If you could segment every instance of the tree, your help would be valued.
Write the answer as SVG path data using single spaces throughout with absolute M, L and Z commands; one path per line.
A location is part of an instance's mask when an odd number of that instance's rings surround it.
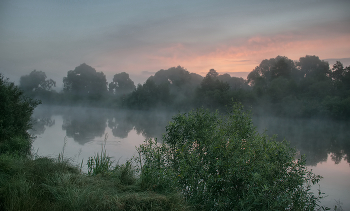
M 263 60 L 251 73 L 250 72 L 247 78 L 248 79 L 248 83 L 254 86 L 262 87 L 267 88 L 268 84 L 274 79 L 280 77 L 288 78 L 289 79 L 293 77 L 296 77 L 297 73 L 297 71 L 294 62 L 286 57 L 282 56 L 277 56 L 276 58 L 272 58 L 268 60 L 267 59 Z
M 342 80 L 345 74 L 346 73 L 343 65 L 340 61 L 335 61 L 337 62 L 333 65 L 332 69 L 332 73 L 331 75 L 333 80 L 339 81 L 343 81 Z
M 122 72 L 123 73 L 115 74 L 113 80 L 109 85 L 109 91 L 114 94 L 126 94 L 131 92 L 136 88 L 133 81 L 129 78 L 129 74 Z
M 20 81 L 20 88 L 27 92 L 35 92 L 43 90 L 46 91 L 51 91 L 52 87 L 54 87 L 56 86 L 56 82 L 54 80 L 50 79 L 46 80 L 47 77 L 45 73 L 46 72 L 33 70 L 29 75 L 21 76 Z
M 177 108 L 189 107 L 193 103 L 192 101 L 194 97 L 196 88 L 197 88 L 203 79 L 203 77 L 195 73 L 190 73 L 184 68 L 180 66 L 172 67 L 166 70 L 162 69 L 156 72 L 154 76 L 149 77 L 150 80 L 154 81 L 157 85 L 166 84 L 169 86 L 169 91 L 172 96 L 174 105 Z
M 125 100 L 125 104 L 124 104 L 127 108 L 136 109 L 148 110 L 153 108 L 154 109 L 158 107 L 159 106 L 167 106 L 169 105 L 171 101 L 169 89 L 169 85 L 167 84 L 162 84 L 158 85 L 152 80 L 148 79 L 143 85 L 139 84 L 137 88 L 131 93 L 127 96 Z
M 0 153 L 3 153 L 7 151 L 16 151 L 20 153 L 29 154 L 31 146 L 31 136 L 27 131 L 32 128 L 30 122 L 31 120 L 31 116 L 35 107 L 41 102 L 39 101 L 30 99 L 24 96 L 23 91 L 16 86 L 12 83 L 11 83 L 0 74 Z
M 181 192 L 189 203 L 199 210 L 313 210 L 317 207 L 318 199 L 310 190 L 311 185 L 316 183 L 322 178 L 306 170 L 304 157 L 295 161 L 296 151 L 285 142 L 279 142 L 262 134 L 258 134 L 253 125 L 250 114 L 244 112 L 243 107 L 237 103 L 228 114 L 222 115 L 202 109 L 198 109 L 185 114 L 177 114 L 166 128 L 166 133 L 163 138 L 163 144 L 157 144 L 150 139 L 138 148 L 141 161 L 141 185 L 145 188 L 161 191 L 177 190 Z
M 172 67 L 166 70 L 162 69 L 155 73 L 155 75 L 150 77 L 149 79 L 154 81 L 157 85 L 165 83 L 169 84 L 171 89 L 177 91 L 183 91 L 189 89 L 194 89 L 192 88 L 198 86 L 203 78 L 199 75 L 195 73 L 189 73 L 184 67 L 178 66 L 176 67 Z
M 107 91 L 107 84 L 106 77 L 103 72 L 97 72 L 94 68 L 84 63 L 77 67 L 73 70 L 68 71 L 67 76 L 63 78 L 64 88 L 64 93 L 72 93 L 77 95 L 86 96 L 99 97 Z
M 216 108 L 228 105 L 231 99 L 230 99 L 228 95 L 230 87 L 227 83 L 219 80 L 218 77 L 219 74 L 213 69 L 211 69 L 207 74 L 196 91 L 196 96 L 197 102 L 199 105 L 203 105 L 206 107 L 212 108 Z
M 297 67 L 301 73 L 301 77 L 308 78 L 314 80 L 321 81 L 330 79 L 329 77 L 331 73 L 329 66 L 329 63 L 325 61 L 319 59 L 319 57 L 315 56 L 306 55 L 305 57 L 301 57 L 297 63 Z
M 219 75 L 218 78 L 219 80 L 225 82 L 229 84 L 231 90 L 237 90 L 242 89 L 246 90 L 250 88 L 246 80 L 242 78 L 235 77 L 231 77 L 230 75 L 226 73 L 227 74 Z

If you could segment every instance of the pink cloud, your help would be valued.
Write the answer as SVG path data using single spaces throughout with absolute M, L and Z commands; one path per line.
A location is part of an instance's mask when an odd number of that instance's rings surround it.
M 273 58 L 279 55 L 286 56 L 291 59 L 296 60 L 306 55 L 314 55 L 318 56 L 322 59 L 331 58 L 339 58 L 350 57 L 350 35 L 335 36 L 330 37 L 322 36 L 317 37 L 287 33 L 273 36 L 255 36 L 242 39 L 229 39 L 216 44 L 198 43 L 175 43 L 159 44 L 156 46 L 145 46 L 141 48 L 128 49 L 122 52 L 119 51 L 113 52 L 104 58 L 104 63 L 109 65 L 104 67 L 102 71 L 110 71 L 119 72 L 124 71 L 134 75 L 141 74 L 142 71 L 154 72 L 159 70 L 181 65 L 191 72 L 195 72 L 204 76 L 212 67 L 220 73 L 231 72 L 250 72 L 265 59 Z

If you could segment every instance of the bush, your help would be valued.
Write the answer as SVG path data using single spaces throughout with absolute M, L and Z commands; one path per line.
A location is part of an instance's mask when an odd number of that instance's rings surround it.
M 0 153 L 10 152 L 17 151 L 17 152 L 25 150 L 26 154 L 30 153 L 30 146 L 31 138 L 27 130 L 31 129 L 30 120 L 34 108 L 41 102 L 33 100 L 24 96 L 22 91 L 18 87 L 11 83 L 0 74 Z M 14 143 L 8 143 L 10 142 L 16 142 Z
M 224 116 L 217 113 L 212 113 L 207 110 L 200 109 L 184 114 L 178 114 L 166 128 L 167 132 L 163 138 L 164 144 L 158 144 L 150 139 L 138 149 L 140 156 L 141 177 L 145 187 L 157 189 L 162 186 L 183 193 L 187 201 L 194 205 L 198 210 L 314 210 L 319 200 L 310 190 L 311 185 L 316 183 L 322 178 L 306 170 L 305 163 L 305 157 L 295 160 L 295 151 L 285 142 L 277 142 L 274 138 L 270 138 L 263 134 L 258 134 L 253 126 L 250 114 L 244 112 L 241 104 L 236 104 L 230 113 Z
M 32 144 L 30 139 L 17 136 L 13 137 L 3 141 L 4 142 L 0 142 L 0 154 L 3 153 L 10 153 L 14 155 L 28 155 L 30 152 L 31 148 L 31 144 Z

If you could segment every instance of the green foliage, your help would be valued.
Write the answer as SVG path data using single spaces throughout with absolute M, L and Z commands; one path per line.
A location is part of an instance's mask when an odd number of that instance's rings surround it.
M 112 177 L 117 180 L 117 183 L 125 185 L 131 185 L 135 183 L 136 182 L 135 171 L 131 161 L 127 161 L 125 162 L 127 163 L 119 165 L 117 163 L 113 169 L 113 164 L 114 162 L 111 157 L 107 155 L 106 148 L 106 141 L 108 137 L 108 133 L 107 135 L 106 133 L 104 143 L 102 146 L 101 152 L 96 154 L 95 156 L 89 158 L 87 162 L 88 170 L 88 175 L 91 176 L 98 176 L 96 175 L 107 176 Z M 62 156 L 63 158 L 63 154 L 62 152 Z
M 308 56 L 308 55 L 295 62 L 287 58 L 279 56 L 268 60 L 263 60 L 248 76 L 248 83 L 252 86 L 255 97 L 255 104 L 253 107 L 256 113 L 271 115 L 291 117 L 330 117 L 336 119 L 349 119 L 349 104 L 346 105 L 346 99 L 349 95 L 350 91 L 347 78 L 350 78 L 349 67 L 343 67 L 342 63 L 336 62 L 331 71 L 328 62 L 321 60 L 316 56 Z M 329 101 L 332 97 L 335 101 Z
M 241 90 L 241 89 L 245 90 L 250 89 L 250 88 L 246 80 L 242 78 L 235 77 L 231 77 L 230 75 L 226 73 L 227 74 L 219 75 L 217 77 L 220 81 L 228 83 L 230 87 L 230 90 Z
M 142 191 L 138 186 L 130 185 L 130 179 L 127 178 L 131 169 L 130 164 L 122 165 L 113 170 L 111 175 L 105 175 L 102 177 L 98 175 L 94 176 L 90 176 L 80 173 L 79 169 L 73 166 L 66 161 L 59 162 L 55 159 L 45 158 L 40 158 L 30 159 L 7 154 L 0 154 L 0 210 L 29 210 L 27 211 L 49 210 L 53 211 L 58 210 L 133 210 L 189 210 L 179 194 L 159 194 L 148 191 Z
M 229 91 L 230 87 L 228 83 L 219 80 L 218 77 L 218 73 L 213 69 L 211 69 L 207 74 L 196 91 L 196 101 L 197 105 L 202 105 L 208 108 L 213 108 L 213 109 L 225 106 L 230 103 Z
M 34 99 L 38 99 L 45 103 L 54 103 L 57 99 L 57 92 L 51 89 L 56 86 L 56 82 L 54 80 L 50 79 L 46 79 L 47 77 L 45 72 L 33 70 L 29 75 L 27 75 L 21 76 L 20 81 L 19 87 L 22 89 L 27 96 Z
M 172 98 L 171 105 L 172 107 L 177 109 L 188 108 L 192 106 L 196 88 L 198 87 L 203 79 L 203 77 L 195 73 L 191 73 L 187 71 L 184 67 L 178 66 L 176 67 L 172 67 L 166 70 L 162 69 L 156 72 L 154 76 L 150 76 L 148 79 L 154 81 L 156 85 L 168 84 L 169 88 L 169 92 Z
M 233 101 L 242 103 L 246 106 L 252 107 L 254 112 L 259 115 L 271 115 L 287 117 L 304 117 L 308 118 L 317 117 L 349 120 L 349 104 L 345 104 L 350 93 L 350 67 L 344 67 L 342 63 L 338 61 L 330 68 L 328 63 L 316 56 L 307 55 L 295 61 L 283 56 L 263 60 L 259 65 L 250 72 L 246 80 L 242 78 L 232 77 L 228 73 L 220 75 L 213 69 L 209 70 L 205 78 L 195 73 L 190 73 L 183 67 L 179 66 L 157 71 L 154 76 L 150 76 L 144 84 L 135 87 L 134 83 L 125 72 L 115 74 L 112 81 L 109 85 L 109 94 L 107 94 L 107 80 L 103 72 L 99 72 L 84 63 L 72 70 L 68 71 L 67 76 L 63 78 L 64 88 L 62 94 L 50 90 L 56 83 L 52 80 L 46 80 L 45 72 L 33 70 L 30 74 L 21 77 L 21 86 L 28 96 L 37 98 L 46 103 L 72 104 L 118 108 L 122 108 L 142 110 L 155 110 L 160 108 L 168 110 L 184 111 L 201 106 L 214 110 L 222 110 Z M 334 98 L 334 103 L 328 100 Z
M 278 142 L 264 134 L 259 134 L 255 131 L 249 114 L 245 112 L 240 104 L 236 104 L 227 115 L 222 116 L 218 113 L 212 113 L 203 109 L 198 109 L 187 114 L 180 114 L 174 117 L 172 122 L 166 127 L 167 131 L 163 139 L 167 144 L 158 144 L 151 140 L 147 140 L 145 144 L 138 148 L 141 172 L 145 187 L 163 190 L 164 188 L 177 190 L 184 194 L 185 198 L 199 210 L 315 210 L 319 199 L 310 190 L 311 185 L 316 183 L 322 178 L 306 170 L 304 157 L 295 161 L 295 151 L 285 142 Z
M 20 81 L 20 88 L 24 90 L 24 91 L 31 92 L 46 91 L 50 91 L 53 86 L 56 86 L 56 82 L 54 80 L 50 79 L 46 80 L 47 77 L 45 73 L 46 72 L 33 70 L 29 75 L 21 76 Z
M 86 97 L 88 96 L 91 100 L 95 100 L 100 99 L 103 94 L 107 92 L 107 84 L 106 77 L 103 72 L 97 72 L 94 68 L 84 63 L 77 67 L 73 70 L 68 71 L 67 76 L 63 78 L 64 87 L 63 91 L 66 93 L 71 93 L 74 95 L 78 95 Z
M 136 88 L 133 81 L 129 78 L 129 74 L 122 72 L 123 73 L 115 74 L 113 80 L 109 85 L 109 92 L 113 94 L 121 95 L 122 94 L 126 94 L 131 92 Z
M 14 137 L 7 139 L 0 143 L 0 154 L 5 153 L 10 153 L 16 155 L 28 155 L 30 154 L 32 142 L 31 139 L 21 137 L 17 136 L 14 136 Z
M 0 153 L 16 151 L 26 154 L 30 154 L 31 137 L 27 131 L 31 128 L 30 122 L 32 113 L 34 109 L 40 102 L 35 100 L 30 99 L 24 96 L 23 92 L 18 87 L 11 83 L 0 74 Z
M 169 149 L 165 143 L 158 145 L 156 140 L 149 139 L 145 141 L 145 144 L 140 145 L 137 149 L 139 157 L 135 158 L 135 162 L 140 164 L 138 169 L 140 176 L 141 188 L 160 192 L 172 192 L 176 191 L 176 181 L 173 177 L 174 173 L 172 168 L 164 168 L 169 164 L 171 154 L 167 153 Z
M 165 107 L 171 103 L 171 99 L 169 89 L 169 85 L 165 83 L 158 85 L 152 80 L 149 79 L 142 85 L 139 84 L 137 88 L 128 96 L 127 96 L 123 105 L 127 108 L 133 109 L 148 110 L 152 108 L 163 107 L 161 106 Z
M 104 175 L 109 174 L 113 163 L 110 156 L 107 155 L 105 146 L 106 144 L 107 137 L 108 137 L 106 133 L 105 137 L 105 141 L 102 147 L 100 154 L 98 153 L 96 153 L 96 155 L 92 157 L 89 157 L 87 164 L 88 168 L 88 175 L 96 175 L 100 174 Z
M 127 160 L 125 164 L 120 164 L 122 165 L 117 164 L 114 168 L 111 173 L 113 177 L 117 178 L 120 182 L 121 184 L 130 185 L 134 184 L 136 182 L 135 171 L 134 166 L 133 168 L 132 161 Z
M 319 59 L 319 57 L 315 56 L 306 55 L 305 57 L 301 57 L 297 63 L 296 64 L 298 68 L 300 71 L 300 76 L 306 79 L 311 78 L 318 81 L 329 80 L 329 76 L 331 73 L 328 62 Z

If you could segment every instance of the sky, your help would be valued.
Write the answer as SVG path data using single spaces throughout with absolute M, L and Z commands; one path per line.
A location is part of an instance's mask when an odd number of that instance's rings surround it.
M 178 0 L 174 1 L 150 0 L 112 0 L 108 1 L 78 0 L 63 0 L 59 1 L 41 0 L 0 0 L 0 72 L 6 77 L 18 84 L 20 76 L 26 75 L 35 69 L 45 72 L 48 78 L 55 80 L 60 89 L 63 85 L 62 80 L 68 72 L 84 62 L 106 75 L 108 83 L 112 81 L 114 73 L 127 72 L 136 84 L 145 82 L 147 78 L 160 70 L 180 65 L 189 71 L 205 76 L 210 69 L 214 69 L 221 74 L 228 73 L 233 76 L 246 78 L 247 74 L 260 64 L 261 60 L 273 58 L 279 55 L 295 60 L 306 55 L 315 55 L 333 65 L 338 59 L 346 66 L 350 65 L 350 1 L 335 0 L 331 1 L 315 0 L 211 0 Z

